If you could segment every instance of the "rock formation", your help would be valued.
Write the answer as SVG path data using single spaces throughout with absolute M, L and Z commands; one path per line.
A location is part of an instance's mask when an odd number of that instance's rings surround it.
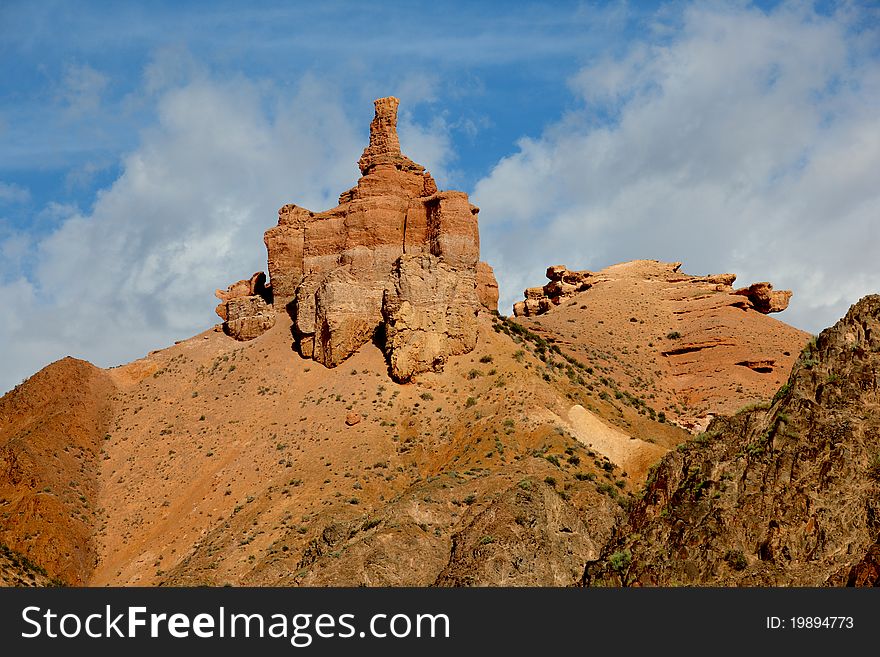
M 786 384 L 776 394 L 771 404 L 743 410 L 735 416 L 715 419 L 708 431 L 664 457 L 650 478 L 644 496 L 639 499 L 603 556 L 587 566 L 584 582 L 651 585 L 770 586 L 880 586 L 878 523 L 880 513 L 880 453 L 877 438 L 880 428 L 880 379 L 880 295 L 862 298 L 834 327 L 827 329 L 804 349 Z M 625 572 L 611 564 L 613 553 L 630 555 Z
M 760 312 L 765 314 L 783 311 L 787 308 L 793 291 L 785 290 L 777 291 L 773 289 L 772 283 L 767 282 L 755 283 L 748 287 L 735 290 L 733 294 L 744 296 L 748 298 L 752 308 Z
M 542 287 L 527 288 L 524 293 L 525 300 L 514 304 L 514 316 L 533 316 L 547 312 L 554 305 L 559 305 L 563 299 L 576 293 L 584 291 L 590 288 L 592 284 L 589 280 L 593 274 L 589 271 L 570 271 L 563 265 L 549 266 L 545 273 L 550 282 Z
M 396 380 L 407 381 L 416 373 L 431 370 L 441 370 L 448 356 L 469 353 L 476 346 L 477 326 L 475 309 L 478 305 L 474 273 L 457 271 L 432 254 L 402 256 L 395 267 L 392 286 L 385 290 L 382 306 L 382 314 L 385 319 L 385 343 L 392 374 Z
M 707 284 L 715 286 L 715 291 L 729 293 L 746 297 L 749 303 L 736 304 L 754 309 L 764 314 L 780 312 L 787 308 L 792 292 L 788 290 L 776 291 L 769 282 L 761 282 L 733 291 L 731 287 L 736 278 L 735 274 L 726 273 L 701 277 L 684 275 L 676 276 L 682 263 L 656 263 L 661 266 L 657 271 L 647 270 L 643 272 L 647 281 L 664 275 L 671 282 L 689 281 L 698 284 Z M 550 282 L 542 287 L 527 288 L 524 292 L 524 301 L 517 302 L 513 308 L 514 316 L 533 316 L 542 314 L 559 305 L 568 297 L 591 288 L 594 283 L 603 281 L 601 273 L 597 274 L 589 271 L 570 271 L 563 265 L 556 265 L 547 268 L 546 275 Z
M 477 263 L 476 276 L 476 290 L 478 301 L 484 306 L 492 311 L 497 311 L 499 298 L 499 290 L 497 282 L 494 275 L 494 271 L 492 267 L 483 261 Z
M 337 207 L 317 213 L 289 203 L 278 211 L 278 225 L 266 231 L 264 239 L 268 253 L 269 285 L 265 300 L 256 278 L 237 283 L 218 295 L 223 302 L 218 310 L 228 334 L 243 340 L 255 337 L 272 326 L 271 315 L 287 311 L 291 317 L 298 353 L 333 368 L 369 340 L 382 338 L 395 376 L 407 378 L 420 371 L 441 366 L 449 354 L 470 351 L 474 344 L 456 332 L 469 326 L 464 316 L 473 316 L 481 306 L 497 310 L 498 289 L 491 266 L 479 262 L 478 208 L 469 203 L 467 194 L 457 191 L 439 191 L 429 172 L 402 154 L 396 128 L 398 99 L 391 97 L 376 100 L 369 144 L 357 162 L 362 175 L 356 186 L 340 195 Z M 421 293 L 423 288 L 439 294 L 454 293 L 457 297 L 437 299 Z M 389 331 L 385 325 L 391 320 L 396 326 Z M 417 281 L 406 281 L 410 275 L 419 277 Z
M 232 284 L 224 291 L 216 289 L 215 294 L 221 302 L 214 311 L 224 320 L 223 328 L 227 334 L 239 340 L 249 340 L 257 337 L 273 326 L 275 322 L 275 314 L 271 307 L 271 294 L 266 285 L 266 277 L 264 272 L 257 272 L 248 279 L 244 279 Z

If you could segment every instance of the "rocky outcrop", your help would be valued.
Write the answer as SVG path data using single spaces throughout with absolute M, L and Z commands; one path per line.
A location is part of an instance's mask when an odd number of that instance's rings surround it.
M 485 307 L 492 311 L 498 311 L 499 291 L 498 284 L 495 277 L 493 268 L 485 262 L 478 262 L 476 270 L 476 292 L 478 301 Z
M 402 154 L 397 133 L 397 98 L 389 97 L 375 100 L 375 115 L 370 126 L 370 141 L 357 163 L 362 174 L 356 186 L 341 194 L 336 208 L 316 213 L 291 203 L 279 209 L 277 225 L 266 231 L 264 239 L 268 254 L 269 286 L 265 297 L 256 282 L 244 280 L 217 294 L 223 302 L 218 310 L 227 333 L 239 339 L 250 339 L 271 326 L 271 313 L 288 312 L 292 318 L 296 349 L 304 358 L 312 358 L 330 368 L 339 364 L 366 342 L 387 335 L 395 336 L 383 345 L 392 362 L 407 363 L 400 368 L 393 365 L 391 369 L 407 379 L 422 368 L 433 369 L 471 343 L 454 334 L 458 314 L 472 316 L 480 306 L 497 311 L 498 287 L 491 267 L 479 261 L 478 208 L 469 202 L 467 194 L 457 191 L 439 191 L 431 175 L 423 167 Z M 413 291 L 423 284 L 454 288 L 458 296 L 454 303 L 444 298 L 454 309 L 448 323 L 454 333 L 441 337 L 435 308 L 419 315 L 431 324 L 409 328 L 407 310 L 392 310 L 396 297 L 389 297 L 388 313 L 404 313 L 393 317 L 399 328 L 384 332 L 383 295 L 387 289 Z M 419 255 L 432 256 L 428 270 L 401 263 Z M 412 269 L 414 275 L 441 276 L 429 282 L 422 278 L 410 284 L 404 279 Z M 247 306 L 234 298 L 264 297 L 271 309 L 254 300 Z M 411 300 L 400 300 L 404 308 L 416 308 Z M 394 357 L 395 349 L 403 349 L 407 356 Z M 419 331 L 419 336 L 405 336 L 406 331 Z
M 244 341 L 258 337 L 274 326 L 276 319 L 275 312 L 262 296 L 256 295 L 235 297 L 228 300 L 225 305 L 226 320 L 223 325 L 224 332 L 237 340 Z
M 827 585 L 879 586 L 878 537 L 880 522 L 880 295 L 862 298 L 834 327 L 827 329 L 803 351 L 788 380 L 768 406 L 744 409 L 732 417 L 716 418 L 707 431 L 666 456 L 652 474 L 645 492 L 600 558 L 586 567 L 585 584 L 822 586 Z
M 787 290 L 774 290 L 772 284 L 768 282 L 760 282 L 752 284 L 748 287 L 735 290 L 733 294 L 747 297 L 750 303 L 752 308 L 764 314 L 779 312 L 783 311 L 787 308 L 793 291 Z
M 559 305 L 566 298 L 589 289 L 592 285 L 589 279 L 594 275 L 589 271 L 570 271 L 563 265 L 549 266 L 545 273 L 550 282 L 542 287 L 527 288 L 524 293 L 525 300 L 514 304 L 514 316 L 532 316 L 542 314 L 548 311 L 555 305 Z
M 455 269 L 435 255 L 403 255 L 397 262 L 390 286 L 385 290 L 382 305 L 382 314 L 385 320 L 385 346 L 392 376 L 399 381 L 406 381 L 419 372 L 441 370 L 448 356 L 471 352 L 476 344 L 477 327 L 476 318 L 478 304 L 473 272 Z
M 225 321 L 228 319 L 228 302 L 231 300 L 251 296 L 259 296 L 266 300 L 271 300 L 270 292 L 266 286 L 266 274 L 263 272 L 256 272 L 248 279 L 244 279 L 236 282 L 228 286 L 226 290 L 215 290 L 215 296 L 222 302 L 214 309 L 218 316 Z
M 361 346 L 372 339 L 381 321 L 382 290 L 373 285 L 360 281 L 346 269 L 338 268 L 323 279 L 314 296 L 314 344 L 312 358 L 327 367 L 335 367 Z
M 712 285 L 715 292 L 723 292 L 746 297 L 747 301 L 732 303 L 742 308 L 749 308 L 765 314 L 780 312 L 787 308 L 792 292 L 788 290 L 774 290 L 771 283 L 761 282 L 734 291 L 731 286 L 736 279 L 736 274 L 727 273 L 704 276 L 693 276 L 680 273 L 681 262 L 669 263 L 643 260 L 616 265 L 608 270 L 627 266 L 634 273 L 646 280 L 665 280 L 671 283 L 686 282 L 701 286 Z M 606 270 L 596 273 L 588 271 L 570 271 L 563 265 L 549 266 L 545 274 L 550 282 L 542 287 L 527 288 L 524 292 L 524 301 L 517 302 L 513 308 L 514 316 L 533 316 L 542 314 L 559 305 L 567 298 L 591 288 L 593 284 L 607 280 Z

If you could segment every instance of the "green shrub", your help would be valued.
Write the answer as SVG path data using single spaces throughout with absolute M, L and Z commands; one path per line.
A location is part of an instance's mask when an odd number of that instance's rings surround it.
M 612 553 L 609 558 L 609 564 L 612 569 L 621 575 L 622 579 L 623 578 L 631 566 L 632 560 L 632 555 L 630 551 L 626 549 Z

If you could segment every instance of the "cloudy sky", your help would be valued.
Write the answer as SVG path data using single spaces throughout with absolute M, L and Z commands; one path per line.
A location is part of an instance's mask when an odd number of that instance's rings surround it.
M 60 356 L 74 355 L 108 367 L 203 330 L 215 323 L 213 290 L 266 267 L 261 233 L 275 222 L 277 208 L 291 201 L 315 210 L 327 209 L 357 178 L 356 160 L 367 139 L 373 98 L 393 94 L 402 99 L 400 131 L 404 152 L 430 169 L 442 188 L 463 189 L 479 204 L 483 257 L 496 267 L 506 310 L 526 286 L 540 283 L 547 264 L 594 269 L 635 257 L 682 261 L 688 273 L 736 272 L 743 284 L 765 279 L 796 292 L 782 319 L 814 333 L 837 320 L 860 295 L 880 291 L 880 15 L 877 3 L 837 2 L 492 3 L 352 2 L 177 3 L 34 2 L 2 0 L 0 18 L 0 393 Z

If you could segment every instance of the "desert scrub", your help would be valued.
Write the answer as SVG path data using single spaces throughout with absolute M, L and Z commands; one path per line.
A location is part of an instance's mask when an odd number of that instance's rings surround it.
M 744 570 L 747 566 L 747 561 L 742 551 L 738 550 L 729 550 L 724 554 L 724 559 L 733 570 L 738 571 Z
M 632 555 L 629 550 L 625 549 L 611 554 L 608 560 L 609 567 L 617 573 L 623 586 L 627 586 L 627 578 L 632 562 Z

